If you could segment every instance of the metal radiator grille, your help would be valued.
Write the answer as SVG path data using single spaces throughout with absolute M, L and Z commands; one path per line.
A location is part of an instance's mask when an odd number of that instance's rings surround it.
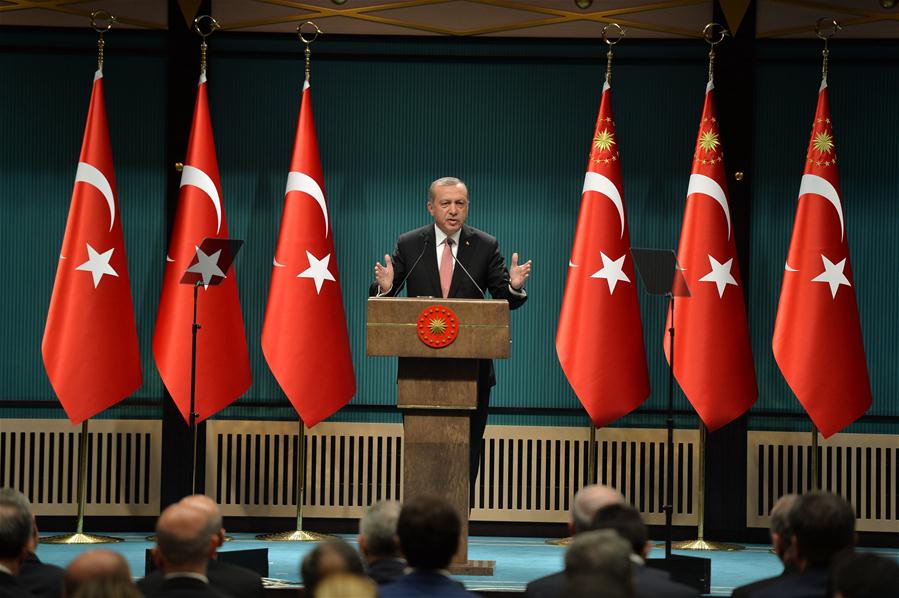
M 160 466 L 161 458 L 161 423 L 157 421 L 133 420 L 98 420 L 90 422 L 87 450 L 88 467 L 85 514 L 90 515 L 157 515 L 159 511 Z M 32 503 L 34 512 L 39 515 L 74 515 L 76 510 L 80 428 L 64 420 L 0 420 L 0 487 L 13 487 L 24 493 Z
M 837 434 L 826 440 L 819 438 L 819 452 L 821 489 L 841 495 L 854 506 L 857 519 L 857 529 L 861 531 L 876 531 L 899 532 L 899 444 L 899 438 L 889 435 Z M 785 494 L 806 492 L 814 487 L 811 468 L 812 458 L 811 433 L 763 432 L 750 432 L 748 437 L 749 459 L 747 470 L 747 525 L 751 527 L 768 527 L 770 509 L 779 497 Z

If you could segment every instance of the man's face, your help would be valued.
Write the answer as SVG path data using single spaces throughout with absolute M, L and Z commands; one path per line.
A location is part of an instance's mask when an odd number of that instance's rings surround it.
M 451 236 L 461 229 L 466 219 L 468 211 L 468 196 L 467 189 L 463 184 L 439 186 L 434 188 L 434 199 L 427 204 L 428 210 L 434 219 L 437 226 L 447 235 Z

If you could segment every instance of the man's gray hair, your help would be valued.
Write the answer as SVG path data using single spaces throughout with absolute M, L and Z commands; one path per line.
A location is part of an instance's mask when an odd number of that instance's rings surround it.
M 29 500 L 20 492 L 11 488 L 2 488 L 0 492 L 0 558 L 5 559 L 18 557 L 31 539 L 34 531 L 34 525 Z
M 565 574 L 569 578 L 580 575 L 592 575 L 601 574 L 610 578 L 628 583 L 630 582 L 632 564 L 631 557 L 632 549 L 630 543 L 622 538 L 618 533 L 610 529 L 583 532 L 575 536 L 565 555 Z
M 598 484 L 593 484 L 582 487 L 575 495 L 572 506 L 572 521 L 575 528 L 574 532 L 579 533 L 591 529 L 594 516 L 601 509 L 612 504 L 624 504 L 625 500 L 622 494 L 613 488 Z
M 430 185 L 428 191 L 428 202 L 432 204 L 436 196 L 435 188 L 442 186 L 452 186 L 461 185 L 467 187 L 467 185 L 460 179 L 456 177 L 442 177 L 433 181 Z
M 370 556 L 377 557 L 395 556 L 399 554 L 399 548 L 396 541 L 397 523 L 401 508 L 400 503 L 396 501 L 379 501 L 367 509 L 360 521 L 359 535 L 364 538 L 366 550 Z
M 772 534 L 777 534 L 786 541 L 789 541 L 789 514 L 799 495 L 794 494 L 787 494 L 777 500 L 771 510 L 769 527 Z

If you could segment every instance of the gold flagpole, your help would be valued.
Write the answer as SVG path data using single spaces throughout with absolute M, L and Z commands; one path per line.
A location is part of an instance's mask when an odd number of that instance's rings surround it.
M 746 547 L 740 545 L 706 540 L 704 536 L 706 451 L 707 428 L 704 423 L 700 420 L 699 429 L 698 459 L 699 463 L 697 496 L 696 497 L 696 507 L 698 518 L 696 539 L 672 543 L 672 548 L 680 550 L 719 551 L 732 551 L 741 550 Z M 715 22 L 706 25 L 703 29 L 702 34 L 709 46 L 708 82 L 712 83 L 714 79 L 715 46 L 723 41 L 725 37 L 729 34 L 726 28 Z
M 296 483 L 297 487 L 296 502 L 296 522 L 294 530 L 276 533 L 256 535 L 258 540 L 271 541 L 283 541 L 304 542 L 328 540 L 334 538 L 333 536 L 303 530 L 302 523 L 302 516 L 305 493 L 305 424 L 300 417 L 298 433 Z M 307 84 L 310 79 L 311 66 L 311 45 L 322 32 L 315 23 L 308 21 L 297 27 L 297 34 L 299 39 L 305 46 L 305 80 Z M 311 37 L 307 38 L 302 31 L 302 26 L 309 24 L 313 29 Z
M 625 30 L 615 22 L 604 26 L 601 33 L 603 42 L 607 44 L 608 48 L 607 55 L 607 68 L 605 76 L 605 83 L 610 85 L 612 73 L 613 46 L 622 40 L 625 34 Z M 596 484 L 598 481 L 597 473 L 596 426 L 591 422 L 589 432 L 589 436 L 587 454 L 587 484 Z M 569 545 L 572 540 L 571 536 L 565 538 L 545 540 L 547 544 L 565 546 Z M 612 27 L 617 30 L 617 37 L 613 38 L 609 37 L 609 28 Z
M 87 461 L 88 419 L 82 422 L 79 443 L 79 460 L 78 464 L 76 533 L 41 538 L 39 543 L 52 544 L 97 544 L 122 542 L 123 538 L 87 534 L 83 533 L 84 525 L 84 513 L 86 497 Z M 94 10 L 90 15 L 92 28 L 98 33 L 97 50 L 97 70 L 102 71 L 104 60 L 104 52 L 105 42 L 103 36 L 105 32 L 109 31 L 116 19 L 112 14 L 104 10 Z M 105 24 L 100 24 L 101 20 Z

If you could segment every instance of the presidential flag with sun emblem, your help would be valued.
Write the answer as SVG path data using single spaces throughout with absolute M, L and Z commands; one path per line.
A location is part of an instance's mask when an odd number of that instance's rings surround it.
M 851 266 L 837 167 L 837 158 L 825 79 L 819 90 L 817 107 L 800 187 L 796 216 L 785 267 L 772 344 L 776 361 L 790 387 L 824 437 L 837 433 L 863 415 L 871 405 L 872 399 Z
M 556 350 L 567 379 L 595 425 L 602 427 L 627 414 L 644 402 L 650 391 L 633 262 L 629 252 L 630 242 L 623 195 L 619 152 L 612 109 L 612 93 L 608 81 L 604 87 L 582 192 L 580 208 L 556 338 Z
M 677 258 L 691 292 L 691 297 L 676 299 L 674 314 L 675 346 L 674 374 L 683 391 L 708 429 L 714 431 L 738 417 L 751 407 L 757 397 L 757 387 L 727 189 L 723 150 L 714 102 L 714 85 L 711 80 L 707 85 L 703 111 L 696 143 Z M 664 338 L 665 354 L 670 363 L 668 330 L 671 324 L 670 310 Z
M 205 71 L 200 78 L 186 157 L 182 171 L 177 209 L 166 261 L 162 291 L 153 340 L 153 352 L 161 378 L 186 422 L 190 417 L 191 332 L 193 313 L 193 285 L 181 284 L 182 275 L 195 261 L 208 272 L 216 272 L 220 251 L 207 256 L 199 247 L 204 238 L 228 238 L 228 231 L 222 197 L 218 166 L 208 101 Z M 196 387 L 196 409 L 198 422 L 208 418 L 240 397 L 251 385 L 251 371 L 234 267 L 232 263 L 220 284 L 199 288 L 197 321 L 201 327 L 197 334 Z
M 307 79 L 304 85 L 295 141 L 285 192 L 280 231 L 273 261 L 272 275 L 262 334 L 263 352 L 273 374 L 305 424 L 311 428 L 338 410 L 354 396 L 356 387 L 336 258 L 333 227 L 328 213 L 312 108 L 310 84 Z
M 137 333 L 131 293 L 104 97 L 102 70 L 98 69 L 95 74 L 83 142 L 42 345 L 42 355 L 49 379 L 70 420 L 77 425 L 129 396 L 142 385 L 142 376 Z

